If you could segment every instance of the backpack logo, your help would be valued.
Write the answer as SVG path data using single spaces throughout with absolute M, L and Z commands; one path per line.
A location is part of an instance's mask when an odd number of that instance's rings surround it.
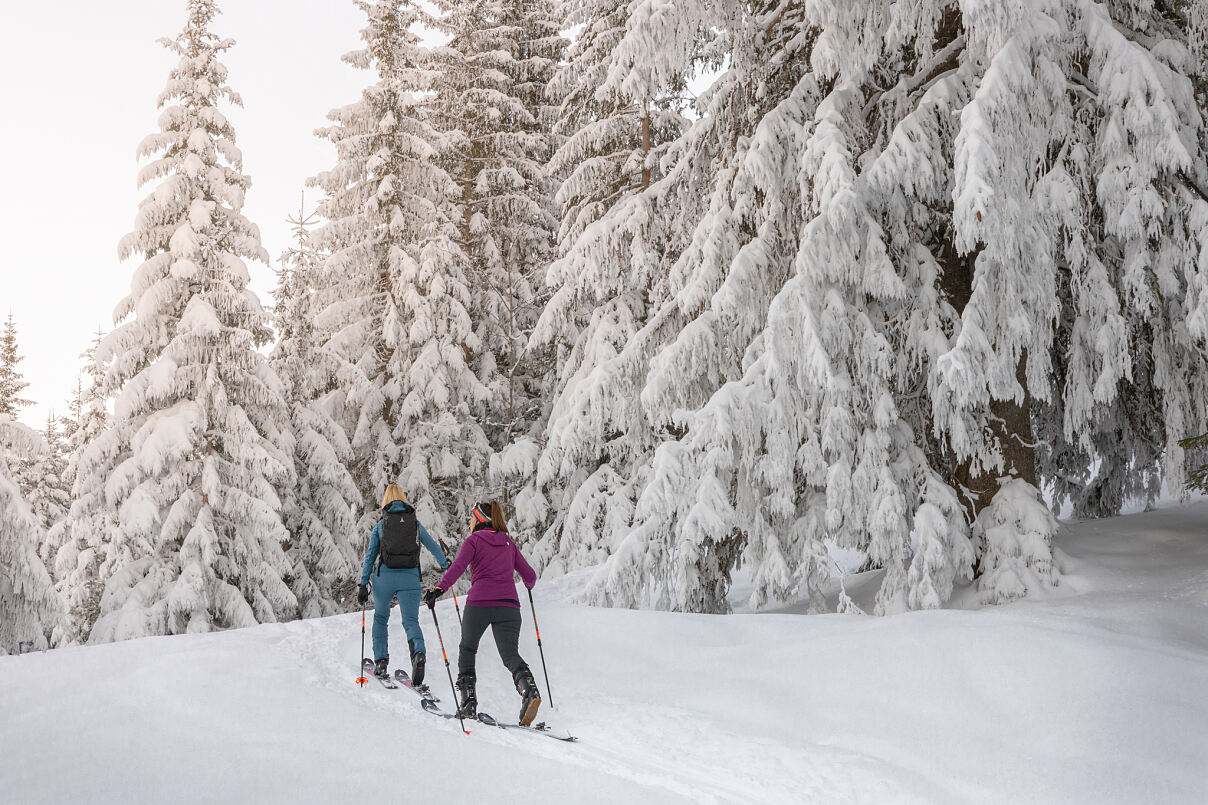
M 419 567 L 419 554 L 418 523 L 415 509 L 410 509 L 403 512 L 385 512 L 381 520 L 382 528 L 379 563 L 389 569 L 406 569 Z

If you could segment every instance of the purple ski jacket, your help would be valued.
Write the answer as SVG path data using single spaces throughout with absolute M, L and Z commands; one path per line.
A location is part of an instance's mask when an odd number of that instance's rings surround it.
M 499 532 L 487 526 L 474 530 L 460 547 L 454 560 L 442 577 L 438 585 L 443 590 L 449 590 L 469 566 L 471 573 L 471 586 L 466 603 L 475 606 L 507 606 L 519 609 L 513 573 L 518 572 L 527 588 L 532 589 L 536 582 L 536 574 L 506 532 Z

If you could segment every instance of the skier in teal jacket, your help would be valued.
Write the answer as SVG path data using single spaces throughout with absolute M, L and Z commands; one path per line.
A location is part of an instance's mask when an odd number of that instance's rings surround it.
M 376 676 L 387 677 L 389 664 L 388 623 L 392 600 L 397 596 L 410 651 L 413 683 L 419 686 L 423 681 L 426 657 L 424 640 L 418 617 L 422 591 L 419 564 L 419 544 L 423 545 L 437 560 L 442 569 L 448 568 L 449 561 L 438 543 L 418 520 L 402 489 L 392 484 L 387 487 L 382 500 L 383 517 L 373 528 L 364 561 L 357 602 L 363 605 L 367 602 L 371 577 L 374 602 L 374 613 L 372 634 Z

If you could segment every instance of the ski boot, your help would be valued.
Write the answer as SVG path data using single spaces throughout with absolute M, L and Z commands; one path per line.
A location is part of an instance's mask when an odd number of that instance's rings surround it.
M 388 669 L 389 657 L 385 658 L 377 659 L 374 665 L 374 675 L 379 678 L 388 678 Z
M 457 712 L 458 717 L 473 719 L 477 717 L 476 676 L 473 672 L 459 674 L 456 683 L 456 687 L 461 696 L 461 704 Z
M 424 651 L 417 651 L 411 655 L 412 664 L 411 677 L 413 687 L 418 688 L 422 686 L 425 675 L 425 669 L 426 659 Z
M 522 702 L 519 719 L 519 723 L 523 726 L 529 726 L 535 718 L 541 702 L 540 691 L 530 670 L 527 665 L 523 665 L 513 674 L 517 692 L 522 696 Z

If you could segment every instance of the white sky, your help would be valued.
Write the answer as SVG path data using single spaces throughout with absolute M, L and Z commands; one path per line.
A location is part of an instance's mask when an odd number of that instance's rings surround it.
M 56 2 L 0 2 L 0 318 L 13 312 L 23 361 L 19 366 L 30 385 L 23 396 L 36 402 L 20 416 L 29 426 L 42 427 L 49 409 L 64 413 L 81 364 L 79 357 L 99 326 L 111 330 L 113 310 L 127 292 L 138 258 L 119 263 L 116 243 L 131 228 L 139 200 L 151 189 L 137 190 L 135 148 L 143 137 L 156 130 L 156 101 L 175 59 L 156 39 L 174 36 L 184 25 L 186 0 L 60 0 Z M 218 0 L 223 13 L 214 22 L 213 31 L 238 43 L 225 56 L 232 88 L 243 96 L 244 109 L 228 109 L 252 184 L 244 211 L 261 230 L 262 242 L 274 261 L 290 243 L 286 216 L 297 213 L 305 179 L 334 164 L 335 149 L 312 135 L 333 108 L 355 101 L 372 76 L 342 63 L 339 56 L 358 47 L 364 16 L 349 0 Z M 267 309 L 274 280 L 269 266 L 251 263 L 253 286 Z M 307 190 L 307 209 L 313 209 L 319 191 Z

